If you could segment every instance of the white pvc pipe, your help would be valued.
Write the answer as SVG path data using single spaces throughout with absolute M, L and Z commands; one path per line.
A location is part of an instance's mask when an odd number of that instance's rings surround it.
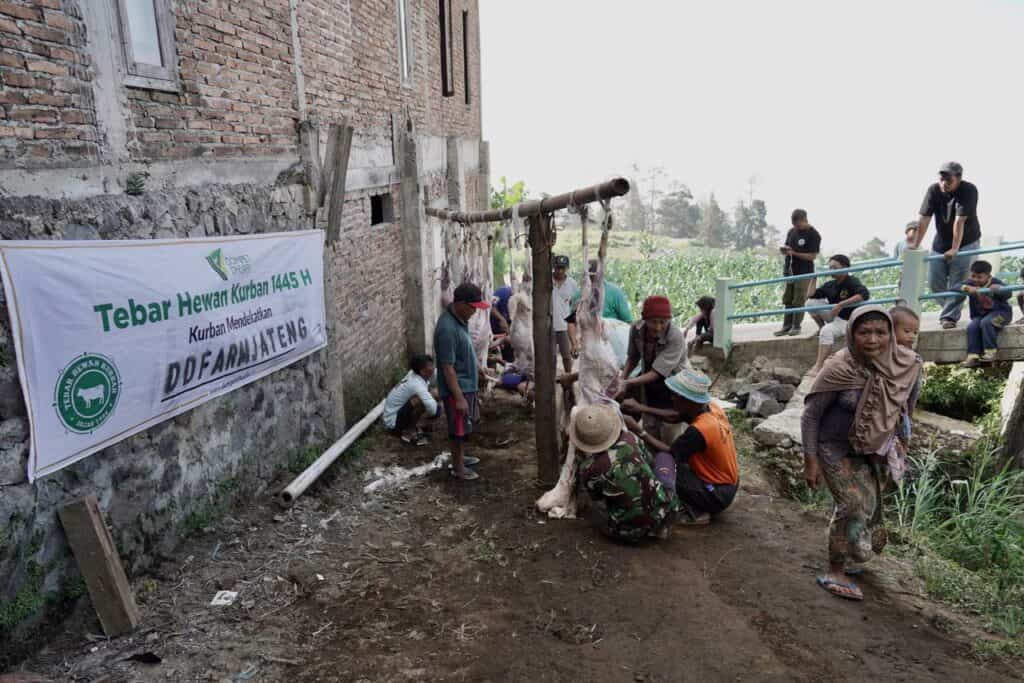
M 365 416 L 345 433 L 341 439 L 336 442 L 304 471 L 295 478 L 291 483 L 281 494 L 282 501 L 286 504 L 290 504 L 321 476 L 325 470 L 379 418 L 384 409 L 385 401 L 382 400 Z

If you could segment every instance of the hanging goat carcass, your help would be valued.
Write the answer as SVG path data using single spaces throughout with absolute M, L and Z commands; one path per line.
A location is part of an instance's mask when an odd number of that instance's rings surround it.
M 577 364 L 578 380 L 574 386 L 573 401 L 577 406 L 604 403 L 617 406 L 614 398 L 619 392 L 621 381 L 620 369 L 616 354 L 608 339 L 602 315 L 604 304 L 604 265 L 611 222 L 610 206 L 604 205 L 605 216 L 602 227 L 597 270 L 592 274 L 588 272 L 584 275 L 583 289 L 576 315 L 581 337 L 580 355 Z M 577 461 L 575 447 L 568 441 L 568 450 L 557 484 L 537 501 L 537 508 L 551 517 L 576 517 L 575 487 L 577 474 Z M 583 256 L 586 263 L 588 256 L 586 211 L 582 209 L 581 216 L 583 231 Z M 565 410 L 563 405 L 561 430 L 565 431 L 571 411 Z

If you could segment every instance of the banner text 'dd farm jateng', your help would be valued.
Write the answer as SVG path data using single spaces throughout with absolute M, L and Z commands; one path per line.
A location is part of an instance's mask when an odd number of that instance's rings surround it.
M 0 242 L 3 281 L 31 429 L 30 479 L 55 471 L 150 426 L 294 362 L 326 346 L 323 280 L 323 232 L 307 231 L 222 239 L 71 242 Z

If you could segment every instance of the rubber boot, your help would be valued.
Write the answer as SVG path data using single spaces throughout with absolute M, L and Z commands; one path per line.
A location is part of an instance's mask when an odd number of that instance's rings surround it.
M 792 327 L 793 315 L 794 314 L 788 313 L 784 316 L 783 328 L 773 333 L 774 336 L 779 337 L 785 336 L 789 334 Z
M 788 334 L 791 336 L 797 336 L 801 333 L 802 323 L 804 316 L 804 312 L 800 312 L 792 314 L 792 324 Z

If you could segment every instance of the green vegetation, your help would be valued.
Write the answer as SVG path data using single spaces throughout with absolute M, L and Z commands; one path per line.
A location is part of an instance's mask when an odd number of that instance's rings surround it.
M 999 464 L 990 449 L 982 448 L 969 455 L 966 477 L 956 477 L 954 467 L 943 464 L 935 453 L 914 461 L 917 478 L 900 484 L 890 501 L 895 527 L 894 540 L 917 549 L 920 555 L 915 564 L 929 593 L 940 599 L 983 616 L 993 631 L 1018 640 L 1017 646 L 1024 649 L 1024 472 L 1012 469 L 1010 463 Z
M 234 495 L 238 488 L 238 480 L 234 478 L 229 478 L 216 485 L 208 501 L 202 506 L 188 514 L 182 526 L 182 535 L 186 537 L 191 536 L 203 530 L 224 514 L 233 501 Z
M 952 418 L 974 421 L 991 414 L 998 414 L 998 404 L 1005 389 L 1007 369 L 999 366 L 982 371 L 975 369 L 963 369 L 953 365 L 927 365 L 925 371 L 925 380 L 919 402 L 920 407 Z

